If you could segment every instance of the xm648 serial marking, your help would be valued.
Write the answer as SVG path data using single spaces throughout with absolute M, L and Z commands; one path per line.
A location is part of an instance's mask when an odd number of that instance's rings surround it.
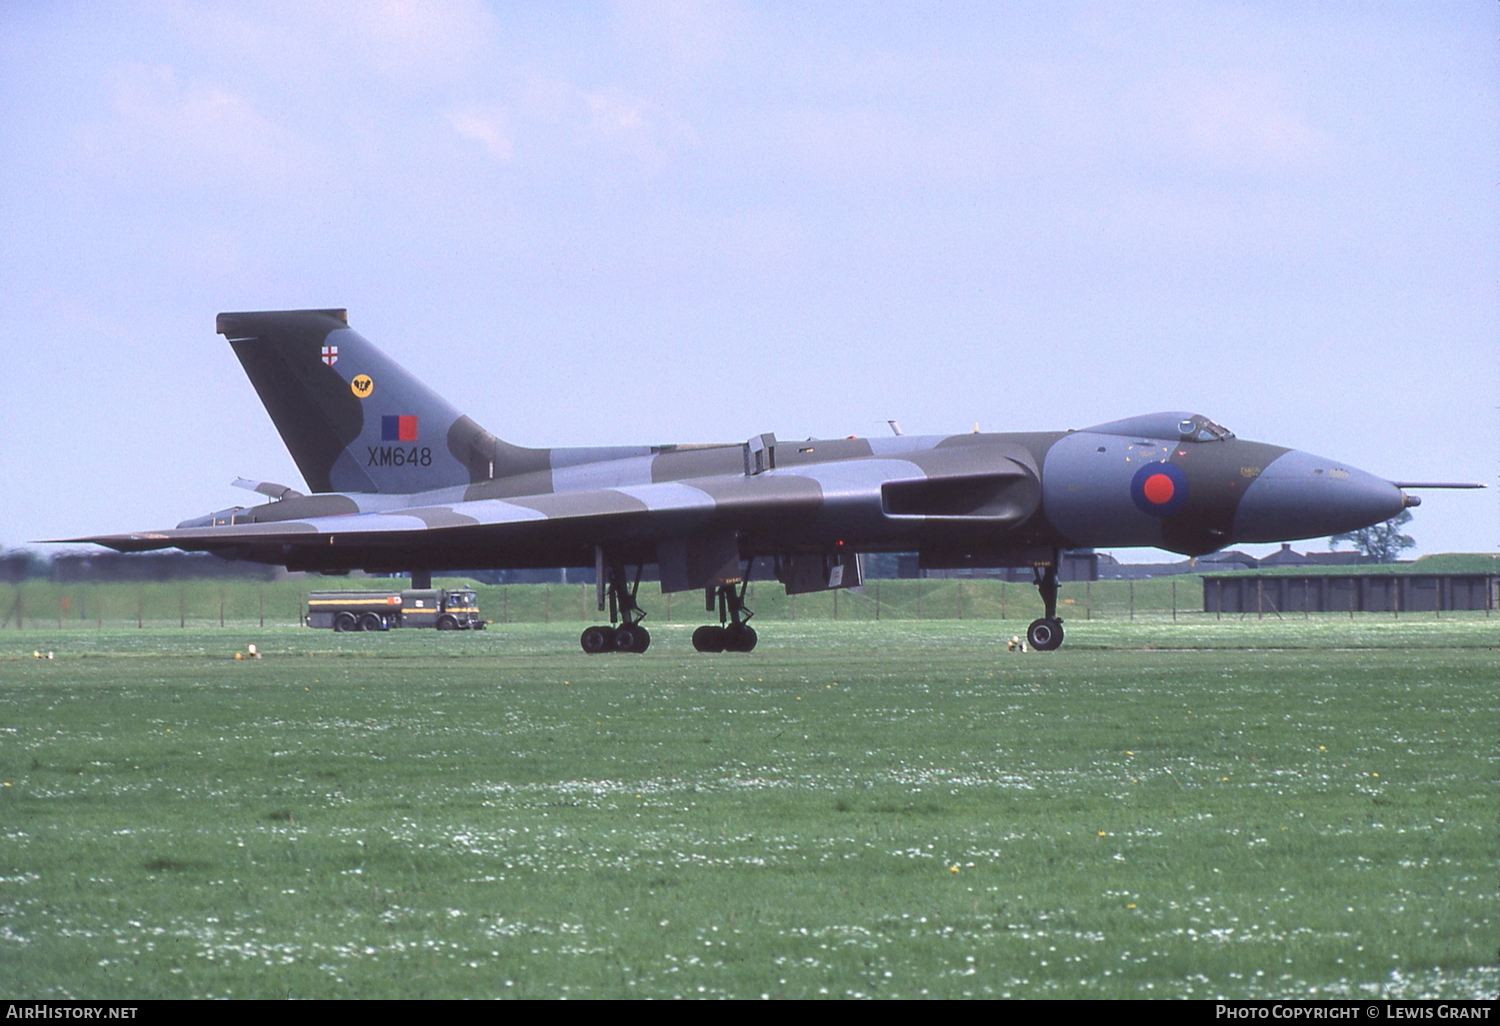
M 430 466 L 432 461 L 431 449 L 427 447 L 414 448 L 388 447 L 367 447 L 368 455 L 367 466 Z

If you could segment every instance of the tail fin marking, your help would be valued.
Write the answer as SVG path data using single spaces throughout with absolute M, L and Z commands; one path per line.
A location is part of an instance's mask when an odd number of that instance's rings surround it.
M 495 459 L 514 447 L 502 444 L 352 329 L 343 310 L 220 313 L 215 328 L 228 339 L 312 492 L 370 492 L 403 494 L 476 483 L 509 468 L 495 468 Z

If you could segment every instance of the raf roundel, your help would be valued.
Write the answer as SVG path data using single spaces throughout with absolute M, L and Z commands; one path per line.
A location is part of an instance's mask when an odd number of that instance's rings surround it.
M 1166 516 L 1178 512 L 1186 502 L 1188 487 L 1185 476 L 1178 465 L 1166 461 L 1147 463 L 1135 473 L 1131 485 L 1132 498 L 1139 509 L 1148 514 L 1156 516 Z

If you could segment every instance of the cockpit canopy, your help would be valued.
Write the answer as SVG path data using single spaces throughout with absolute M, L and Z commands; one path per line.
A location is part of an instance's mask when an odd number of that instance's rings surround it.
M 1210 442 L 1234 439 L 1234 434 L 1215 422 L 1201 415 L 1187 412 L 1161 412 L 1110 422 L 1084 429 L 1089 432 L 1147 439 L 1177 439 L 1182 442 Z

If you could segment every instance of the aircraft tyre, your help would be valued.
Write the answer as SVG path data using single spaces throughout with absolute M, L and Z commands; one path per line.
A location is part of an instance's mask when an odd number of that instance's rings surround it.
M 1033 649 L 1041 651 L 1053 651 L 1062 645 L 1064 634 L 1060 618 L 1042 618 L 1032 622 L 1027 631 L 1027 639 L 1029 644 Z
M 337 632 L 350 632 L 359 630 L 359 624 L 354 614 L 347 612 L 341 612 L 335 617 L 333 629 Z
M 454 630 L 458 628 L 457 620 L 453 616 L 445 614 L 439 618 L 436 624 L 436 629 L 446 631 Z
M 637 625 L 624 625 L 616 629 L 613 640 L 615 651 L 639 654 L 646 651 L 650 643 L 650 634 L 644 627 Z
M 709 653 L 715 653 L 724 651 L 726 647 L 726 633 L 725 628 L 712 625 L 706 625 L 695 630 L 692 639 L 693 646 L 698 652 Z
M 727 651 L 748 653 L 755 648 L 758 638 L 757 632 L 747 624 L 741 623 L 728 625 L 724 630 L 724 649 Z
M 370 613 L 366 613 L 360 618 L 359 629 L 363 631 L 380 631 L 383 626 L 381 620 L 376 614 Z
M 584 652 L 591 655 L 615 651 L 615 636 L 616 632 L 613 628 L 602 626 L 593 626 L 584 630 L 580 638 L 580 643 Z

